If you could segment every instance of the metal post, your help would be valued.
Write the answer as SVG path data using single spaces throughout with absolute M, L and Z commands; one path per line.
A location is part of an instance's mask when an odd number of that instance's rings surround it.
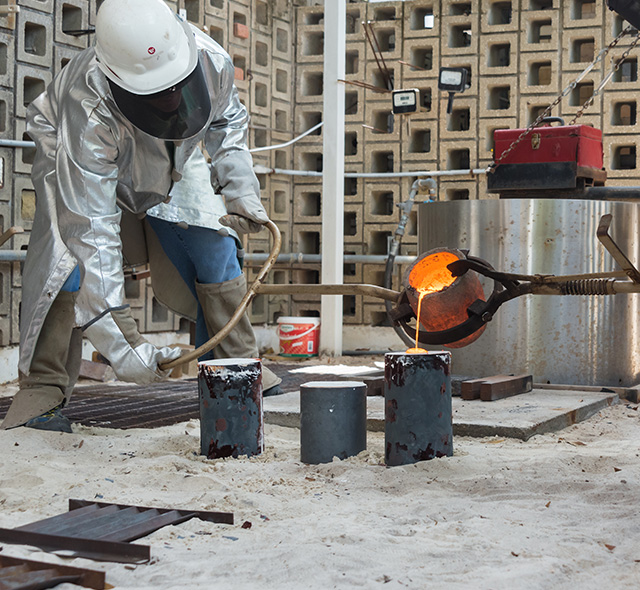
M 442 351 L 422 354 L 390 353 L 385 354 L 385 461 L 388 466 L 408 464 L 437 457 L 451 456 L 453 452 L 451 385 L 450 366 L 452 353 Z
M 337 80 L 345 78 L 346 24 L 346 0 L 332 0 L 325 2 L 324 27 L 323 126 L 323 178 L 322 201 L 322 254 L 323 258 L 321 275 L 322 283 L 341 284 L 343 279 L 344 225 L 344 111 L 345 107 L 344 86 Z M 321 352 L 335 356 L 342 354 L 342 322 L 343 312 L 341 296 L 325 295 L 321 297 L 321 317 L 320 346 Z
M 300 386 L 300 436 L 301 462 L 314 464 L 331 462 L 335 456 L 342 460 L 355 455 L 366 449 L 366 399 L 367 385 L 361 382 L 337 381 L 339 382 L 309 382 Z
M 243 359 L 235 358 L 199 362 L 198 367 L 198 388 L 200 404 L 201 444 L 201 454 L 211 459 L 219 458 L 258 455 L 264 451 L 264 430 L 262 396 L 262 382 L 261 363 L 259 359 Z

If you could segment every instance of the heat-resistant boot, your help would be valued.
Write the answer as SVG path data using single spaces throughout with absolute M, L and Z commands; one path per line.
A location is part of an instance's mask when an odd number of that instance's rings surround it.
M 74 313 L 75 293 L 61 291 L 51 306 L 43 324 L 32 358 L 29 375 L 19 374 L 20 389 L 16 394 L 0 428 L 7 429 L 23 425 L 41 416 L 41 420 L 33 421 L 29 426 L 42 429 L 71 432 L 70 423 L 59 411 L 67 401 L 76 379 L 80 361 L 82 335 L 79 330 L 74 331 Z
M 239 305 L 246 292 L 246 282 L 244 274 L 236 278 L 222 283 L 202 284 L 196 282 L 196 291 L 203 310 L 207 329 L 211 337 L 220 331 L 227 323 Z M 214 358 L 257 358 L 259 354 L 256 338 L 248 316 L 244 314 L 238 323 L 226 338 L 212 350 Z M 262 370 L 263 390 L 267 396 L 270 389 L 274 394 L 282 380 L 271 371 L 263 365 Z

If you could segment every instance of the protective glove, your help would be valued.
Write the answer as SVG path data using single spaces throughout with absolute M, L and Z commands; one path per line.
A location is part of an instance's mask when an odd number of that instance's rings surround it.
M 269 220 L 267 213 L 258 196 L 254 194 L 250 194 L 242 197 L 238 197 L 232 198 L 225 194 L 225 202 L 228 214 L 220 218 L 220 223 L 241 233 L 253 233 L 261 231 L 263 227 Z
M 87 327 L 84 332 L 92 344 L 104 357 L 108 359 L 118 379 L 139 384 L 148 384 L 162 380 L 169 376 L 170 371 L 163 371 L 158 368 L 160 364 L 176 359 L 181 356 L 181 350 L 177 348 L 164 347 L 159 349 L 144 339 L 138 331 L 136 324 L 130 313 L 129 308 L 125 307 L 111 310 Z

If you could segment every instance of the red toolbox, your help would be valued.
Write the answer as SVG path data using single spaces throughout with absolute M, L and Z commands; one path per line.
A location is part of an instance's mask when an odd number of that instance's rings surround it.
M 506 129 L 494 131 L 494 161 L 499 163 L 494 170 L 488 174 L 488 188 L 490 192 L 500 192 L 508 190 L 522 190 L 575 189 L 588 184 L 602 185 L 607 177 L 603 167 L 602 131 L 586 125 L 563 125 L 553 127 L 547 124 L 555 121 L 563 122 L 559 117 L 550 117 L 542 121 L 543 125 L 532 130 L 501 160 L 502 156 L 525 130 L 521 129 L 510 130 Z

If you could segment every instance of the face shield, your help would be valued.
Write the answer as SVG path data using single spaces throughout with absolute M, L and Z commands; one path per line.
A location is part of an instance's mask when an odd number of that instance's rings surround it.
M 108 79 L 113 98 L 123 115 L 137 128 L 154 137 L 165 140 L 183 140 L 194 136 L 202 130 L 208 121 L 211 110 L 211 100 L 202 69 L 199 63 L 192 73 L 179 83 L 165 90 L 152 94 L 140 95 L 129 92 Z

